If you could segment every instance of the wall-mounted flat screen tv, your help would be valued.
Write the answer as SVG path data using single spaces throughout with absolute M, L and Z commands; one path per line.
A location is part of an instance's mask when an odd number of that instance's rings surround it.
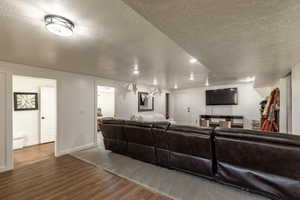
M 236 88 L 228 88 L 226 89 L 207 90 L 206 91 L 206 105 L 238 105 L 238 89 Z

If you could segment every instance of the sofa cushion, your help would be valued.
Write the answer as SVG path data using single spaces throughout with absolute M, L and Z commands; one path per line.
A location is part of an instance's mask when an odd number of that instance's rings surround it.
M 128 142 L 133 143 L 146 145 L 155 147 L 154 146 L 154 139 L 153 135 L 151 131 L 153 124 L 149 122 L 143 122 L 131 121 L 127 121 L 125 122 L 124 131 Z
M 221 181 L 240 186 L 247 189 L 271 194 L 283 199 L 298 199 L 300 195 L 300 138 L 296 136 L 285 134 L 271 133 L 241 129 L 221 129 L 219 128 L 215 130 L 215 143 L 217 163 L 217 173 L 216 177 Z
M 245 167 L 252 170 L 257 170 L 276 175 L 292 178 L 298 178 L 300 181 L 300 138 L 296 136 L 285 134 L 271 133 L 241 129 L 216 129 L 216 133 L 217 155 L 218 161 L 225 162 L 225 163 L 229 162 L 234 165 L 241 167 Z
M 155 141 L 151 130 L 153 125 L 153 124 L 149 122 L 127 121 L 126 120 L 124 127 L 124 132 L 126 136 L 128 143 L 128 155 L 136 159 L 137 159 L 153 163 L 156 163 L 155 147 Z
M 134 143 L 128 143 L 128 155 L 133 158 L 143 161 L 148 162 L 155 164 L 156 162 L 155 150 L 154 146 L 150 146 Z
M 180 153 L 203 157 L 209 159 L 213 158 L 212 157 L 211 134 L 212 136 L 213 129 L 209 128 L 202 128 L 193 126 L 189 126 L 171 125 L 168 129 L 168 146 L 170 151 L 172 151 Z
M 161 165 L 162 166 L 169 167 L 169 159 L 168 140 L 167 129 L 170 125 L 170 123 L 165 121 L 161 122 L 155 122 L 153 125 L 152 132 L 155 139 L 155 147 L 157 160 L 157 164 Z
M 124 122 L 123 120 L 105 119 L 103 121 L 102 119 L 101 132 L 102 134 L 104 139 L 104 143 L 105 149 L 110 150 L 117 153 L 124 154 L 126 155 L 127 153 L 127 140 L 123 130 Z
M 125 120 L 125 125 L 130 126 L 144 127 L 148 128 L 152 128 L 153 124 L 153 122 L 143 122 L 139 121 L 127 120 L 126 122 Z
M 157 148 L 168 149 L 168 144 L 167 129 L 170 125 L 170 123 L 168 122 L 157 122 L 153 124 L 152 132 L 155 139 L 155 145 Z
M 213 155 L 212 145 L 213 129 L 209 128 L 202 128 L 194 126 L 188 126 L 172 125 L 167 129 L 168 139 L 168 149 L 170 153 L 169 159 L 170 167 L 184 170 L 204 176 L 213 176 Z
M 183 132 L 188 133 L 193 133 L 197 134 L 197 133 L 205 135 L 211 135 L 212 131 L 213 133 L 213 128 L 208 128 L 196 126 L 182 125 L 175 125 L 171 124 L 173 125 L 169 126 L 168 130 L 171 131 Z
M 109 138 L 113 139 L 126 141 L 125 135 L 123 131 L 124 121 L 122 120 L 114 120 L 108 119 L 110 120 L 103 120 L 101 128 L 103 137 L 105 138 Z

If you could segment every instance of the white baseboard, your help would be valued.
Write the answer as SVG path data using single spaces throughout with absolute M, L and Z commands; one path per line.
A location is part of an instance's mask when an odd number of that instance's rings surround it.
M 0 173 L 3 172 L 7 171 L 4 169 L 6 168 L 1 167 L 0 168 Z
M 69 154 L 75 152 L 91 148 L 98 146 L 94 143 L 90 143 L 90 144 L 80 146 L 65 150 L 62 151 L 58 151 L 56 156 L 58 157 L 61 156 Z
M 0 173 L 12 170 L 11 168 L 4 167 L 0 167 Z

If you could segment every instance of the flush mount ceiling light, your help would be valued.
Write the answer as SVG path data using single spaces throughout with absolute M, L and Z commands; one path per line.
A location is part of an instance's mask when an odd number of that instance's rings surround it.
M 61 16 L 55 15 L 46 15 L 44 18 L 46 29 L 50 32 L 57 35 L 66 37 L 68 36 L 72 36 L 74 27 L 75 27 L 74 23 L 68 19 Z

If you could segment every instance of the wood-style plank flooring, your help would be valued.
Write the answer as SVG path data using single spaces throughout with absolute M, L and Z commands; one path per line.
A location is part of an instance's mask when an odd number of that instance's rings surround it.
M 15 150 L 14 153 L 14 167 L 17 168 L 21 167 L 25 165 L 34 163 L 35 162 L 47 159 L 52 157 L 53 159 L 54 155 L 54 143 L 47 143 L 45 144 L 41 144 L 23 148 L 18 150 Z
M 50 158 L 46 160 L 23 166 L 15 170 L 3 173 L 0 174 L 0 199 L 3 200 L 99 200 L 167 200 L 168 198 L 153 192 L 141 186 L 127 180 L 114 175 L 107 172 L 102 169 L 77 159 L 68 155 L 57 158 Z

